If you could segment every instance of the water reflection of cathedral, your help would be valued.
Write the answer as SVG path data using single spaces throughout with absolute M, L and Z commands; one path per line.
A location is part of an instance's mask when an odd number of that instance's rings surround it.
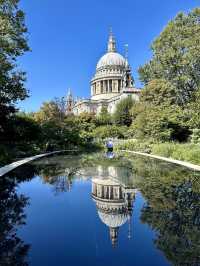
M 99 178 L 92 178 L 92 197 L 96 204 L 97 209 L 99 217 L 103 223 L 109 227 L 110 234 L 110 238 L 113 246 L 115 246 L 117 243 L 119 228 L 123 225 L 128 222 L 129 224 L 128 238 L 131 238 L 131 219 L 133 207 L 133 202 L 135 198 L 136 189 L 132 187 L 121 184 L 117 181 L 110 178 L 101 179 Z

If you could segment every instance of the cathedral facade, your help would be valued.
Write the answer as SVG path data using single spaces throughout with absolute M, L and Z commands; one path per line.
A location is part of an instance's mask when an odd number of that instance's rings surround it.
M 71 93 L 68 94 L 67 99 L 67 113 L 73 113 L 74 115 L 78 115 L 84 112 L 98 114 L 101 112 L 102 107 L 106 107 L 109 113 L 114 113 L 118 102 L 126 97 L 130 96 L 137 101 L 139 100 L 140 90 L 134 87 L 134 80 L 132 76 L 131 68 L 128 61 L 128 57 L 127 52 L 125 57 L 118 53 L 116 49 L 116 42 L 112 32 L 110 32 L 106 54 L 101 57 L 97 64 L 96 68 L 96 72 L 91 81 L 91 99 L 81 99 L 74 101 Z

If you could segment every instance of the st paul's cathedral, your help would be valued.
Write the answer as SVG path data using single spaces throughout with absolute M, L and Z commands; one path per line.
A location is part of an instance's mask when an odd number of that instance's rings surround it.
M 75 101 L 70 90 L 67 96 L 67 114 L 71 114 L 78 115 L 83 112 L 99 114 L 101 111 L 102 107 L 106 107 L 109 113 L 115 113 L 116 104 L 122 99 L 129 96 L 137 101 L 139 100 L 140 90 L 134 87 L 134 80 L 132 76 L 131 68 L 128 61 L 128 53 L 127 51 L 125 57 L 118 53 L 116 47 L 116 41 L 112 31 L 110 31 L 107 48 L 107 52 L 99 60 L 96 67 L 96 71 L 95 75 L 91 78 L 91 99 L 79 99 Z

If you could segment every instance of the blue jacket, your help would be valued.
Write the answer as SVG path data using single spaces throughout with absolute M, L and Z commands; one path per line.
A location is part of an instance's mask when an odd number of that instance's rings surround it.
M 113 142 L 112 141 L 108 141 L 106 145 L 108 149 L 109 148 L 113 148 Z

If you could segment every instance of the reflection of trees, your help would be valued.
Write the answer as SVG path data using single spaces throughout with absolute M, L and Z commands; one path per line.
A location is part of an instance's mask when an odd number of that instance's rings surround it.
M 10 177 L 15 179 L 16 183 L 19 183 L 24 181 L 28 181 L 32 179 L 32 178 L 38 174 L 38 170 L 36 166 L 28 163 L 27 163 L 22 166 L 15 169 L 13 173 L 12 171 L 9 175 Z
M 25 219 L 24 208 L 27 204 L 28 199 L 23 195 L 18 195 L 15 188 L 18 182 L 11 174 L 10 176 L 2 177 L 0 180 L 0 265 L 12 265 L 19 266 L 28 265 L 26 261 L 26 256 L 29 249 L 29 245 L 25 244 L 17 235 L 17 227 L 21 225 L 25 224 Z
M 56 194 L 65 192 L 70 191 L 72 186 L 73 181 L 73 177 L 71 180 L 68 176 L 62 175 L 60 176 L 46 176 L 44 180 L 47 183 L 51 184 L 53 186 L 53 190 Z
M 169 261 L 178 266 L 200 266 L 200 185 L 198 181 L 198 175 L 182 168 L 171 166 L 160 167 L 159 162 L 157 164 L 149 162 L 145 165 L 140 160 L 140 167 L 135 169 L 138 177 L 138 185 L 147 202 L 146 206 L 143 206 L 141 218 L 142 222 L 149 224 L 157 233 L 155 244 L 160 250 L 162 250 Z
M 101 166 L 101 170 L 103 177 L 108 176 L 115 178 L 119 178 L 121 182 L 129 184 L 131 180 L 131 175 L 132 166 L 131 162 L 125 159 L 121 158 L 121 161 L 117 158 L 112 160 L 108 160 L 104 155 L 95 154 L 89 155 L 91 154 L 86 155 L 72 156 L 74 155 L 59 156 L 46 158 L 35 163 L 38 175 L 42 177 L 43 182 L 47 183 L 53 186 L 53 189 L 56 193 L 69 191 L 71 188 L 75 179 L 97 175 L 100 177 L 101 176 L 97 168 Z M 115 175 L 112 176 L 112 168 L 114 171 Z
M 77 156 L 72 155 L 68 155 L 64 156 L 59 156 L 49 157 L 39 161 L 35 163 L 35 166 L 37 170 L 39 176 L 41 176 L 43 180 L 43 182 L 47 183 L 53 186 L 53 188 L 56 193 L 69 191 L 72 188 L 73 180 L 78 177 L 76 176 L 81 174 L 81 169 L 83 169 L 83 167 L 87 167 L 87 166 L 92 164 L 90 160 L 87 160 L 88 156 L 79 155 L 81 156 L 75 155 Z
M 69 191 L 70 190 L 74 179 L 79 170 L 79 167 L 71 166 L 73 167 L 61 167 L 61 165 L 51 163 L 51 164 L 43 166 L 38 168 L 39 174 L 42 178 L 44 183 L 47 183 L 53 186 L 56 193 L 65 192 Z

